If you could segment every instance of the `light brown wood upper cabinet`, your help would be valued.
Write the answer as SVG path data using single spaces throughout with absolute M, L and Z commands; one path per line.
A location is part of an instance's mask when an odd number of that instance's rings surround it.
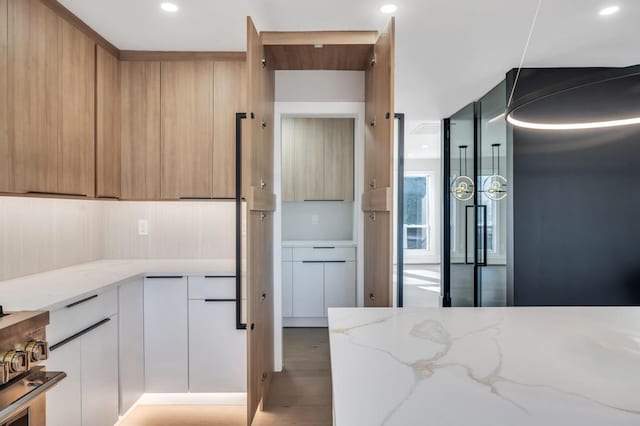
M 344 118 L 284 118 L 282 125 L 282 181 L 283 201 L 354 201 L 354 129 L 353 119 Z
M 122 151 L 121 162 L 122 171 L 121 198 L 126 199 L 160 199 L 161 148 L 160 125 L 160 62 L 121 62 L 121 147 Z
M 8 32 L 9 38 L 9 124 L 13 156 L 14 192 L 37 192 L 77 195 L 90 197 L 94 195 L 94 102 L 95 44 L 79 30 L 57 15 L 38 0 L 9 0 L 8 6 L 9 24 Z
M 235 123 L 236 113 L 246 111 L 246 65 L 244 61 L 221 61 L 214 63 L 214 81 L 213 85 L 214 93 L 214 115 L 213 124 L 214 128 L 213 145 L 213 174 L 212 189 L 214 198 L 235 198 L 235 162 L 236 158 L 235 151 Z
M 59 193 L 80 195 L 92 197 L 95 195 L 95 85 L 95 43 L 76 28 L 62 18 L 58 18 L 59 54 L 59 140 L 58 189 Z
M 119 198 L 121 194 L 121 168 L 120 87 L 120 67 L 118 59 L 101 47 L 97 46 L 96 55 L 96 179 L 96 197 L 105 198 Z
M 172 61 L 162 63 L 161 81 L 162 99 L 161 103 L 162 149 L 162 199 L 199 198 L 211 198 L 213 194 L 212 188 L 213 148 L 213 61 Z
M 59 132 L 58 111 L 59 103 L 58 16 L 38 0 L 9 0 L 8 8 L 9 20 L 9 124 L 11 128 L 13 152 L 14 191 L 20 193 L 31 192 L 58 192 L 58 142 Z
M 8 5 L 7 0 L 0 0 L 0 192 L 9 192 L 11 188 L 12 164 L 10 155 L 8 129 L 8 29 Z

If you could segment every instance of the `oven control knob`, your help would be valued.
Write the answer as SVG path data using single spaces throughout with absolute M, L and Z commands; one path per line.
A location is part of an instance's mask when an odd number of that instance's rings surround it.
M 13 350 L 6 352 L 1 360 L 8 364 L 9 373 L 12 374 L 19 373 L 23 372 L 27 370 L 27 356 L 26 352 L 18 350 Z
M 48 358 L 48 346 L 47 342 L 43 341 L 30 341 L 25 347 L 25 351 L 28 356 L 28 363 L 35 363 L 49 359 Z

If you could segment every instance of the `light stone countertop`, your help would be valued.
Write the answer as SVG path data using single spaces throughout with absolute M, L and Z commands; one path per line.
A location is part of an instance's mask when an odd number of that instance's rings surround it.
M 287 248 L 301 248 L 318 246 L 345 247 L 357 247 L 357 242 L 350 240 L 289 240 L 282 242 L 282 247 Z
M 112 286 L 130 280 L 148 275 L 186 275 L 235 276 L 235 260 L 167 259 L 155 260 L 103 260 L 87 263 L 4 281 L 0 281 L 0 303 L 6 311 L 31 310 L 54 310 L 63 306 L 65 301 L 98 292 L 103 292 Z
M 369 425 L 448 425 L 499 426 L 568 425 L 595 426 L 640 425 L 640 307 L 589 308 L 559 307 L 555 308 L 485 308 L 329 309 L 330 342 L 335 426 Z

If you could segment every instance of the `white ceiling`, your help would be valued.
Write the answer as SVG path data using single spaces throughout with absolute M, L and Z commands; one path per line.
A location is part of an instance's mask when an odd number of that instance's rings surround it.
M 469 102 L 479 97 L 503 79 L 506 71 L 518 66 L 538 0 L 387 0 L 398 5 L 396 28 L 396 111 L 405 112 L 409 120 L 438 120 L 451 114 Z M 58 0 L 120 49 L 145 50 L 245 50 L 246 39 L 245 16 L 253 16 L 259 30 L 360 30 L 381 29 L 389 17 L 377 11 L 385 1 L 371 0 L 174 0 L 181 8 L 174 16 L 159 9 L 160 0 Z M 640 63 L 640 0 L 543 0 L 542 6 L 524 66 L 625 66 Z M 620 13 L 605 18 L 598 15 L 599 9 L 612 4 L 621 5 Z

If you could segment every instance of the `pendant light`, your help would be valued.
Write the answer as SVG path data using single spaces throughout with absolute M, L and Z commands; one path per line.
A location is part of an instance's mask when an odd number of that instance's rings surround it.
M 474 196 L 475 187 L 473 179 L 467 176 L 467 145 L 459 145 L 460 175 L 453 182 L 451 188 L 452 195 L 457 199 L 461 201 L 468 201 Z M 462 159 L 464 155 L 464 164 Z
M 505 198 L 507 194 L 507 181 L 505 177 L 500 174 L 500 152 L 501 144 L 497 143 L 491 144 L 492 150 L 492 175 L 485 179 L 483 185 L 483 191 L 486 197 L 494 201 L 499 201 Z M 496 156 L 497 158 L 497 170 L 496 167 Z

